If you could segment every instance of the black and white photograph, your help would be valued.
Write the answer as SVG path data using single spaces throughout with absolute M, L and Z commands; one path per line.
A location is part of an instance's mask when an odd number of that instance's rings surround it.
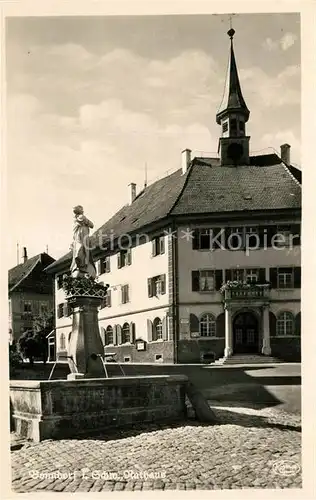
M 301 12 L 231 12 L 145 14 L 111 13 L 5 16 L 4 27 L 6 190 L 7 219 L 5 272 L 7 281 L 8 340 L 4 349 L 8 349 L 11 490 L 13 494 L 129 492 L 227 490 L 289 490 L 302 490 L 301 351 L 301 227 L 302 223 L 301 70 Z

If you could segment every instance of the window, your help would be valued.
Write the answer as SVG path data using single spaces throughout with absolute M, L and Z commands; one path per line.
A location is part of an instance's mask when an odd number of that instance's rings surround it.
M 244 245 L 244 228 L 242 227 L 232 227 L 234 228 L 230 228 L 230 234 L 227 241 L 228 249 L 231 250 L 238 250 L 243 249 Z
M 122 328 L 122 343 L 129 343 L 131 339 L 130 338 L 130 325 L 128 323 L 124 323 L 123 327 Z
M 165 274 L 153 277 L 148 279 L 148 295 L 149 297 L 158 296 L 166 293 L 166 278 Z
M 249 268 L 247 269 L 237 268 L 235 269 L 231 269 L 231 280 L 234 281 L 245 281 L 249 283 L 254 283 L 259 281 L 259 279 L 260 269 L 256 268 Z
M 286 289 L 290 288 L 294 288 L 294 269 L 292 268 L 278 268 L 277 275 L 277 288 Z
M 155 256 L 160 255 L 165 253 L 165 240 L 164 236 L 159 236 L 152 240 L 152 256 Z
M 63 280 L 63 275 L 58 275 L 57 278 L 57 287 L 58 289 L 62 288 Z
M 216 324 L 215 319 L 213 315 L 209 313 L 205 314 L 200 318 L 200 322 L 199 326 L 200 336 L 205 337 L 215 337 L 216 335 Z
M 47 314 L 48 312 L 48 304 L 45 302 L 40 302 L 39 308 L 41 316 L 42 315 Z
M 200 270 L 199 273 L 199 278 L 200 282 L 199 283 L 200 291 L 210 292 L 215 290 L 215 271 L 211 270 Z
M 105 338 L 105 344 L 108 345 L 113 344 L 114 342 L 113 328 L 112 326 L 108 326 L 106 329 Z
M 292 336 L 294 333 L 294 318 L 291 312 L 281 312 L 277 317 L 276 328 L 276 332 L 277 336 L 288 336 L 286 335 Z
M 202 249 L 210 249 L 210 243 L 211 245 L 210 238 L 210 229 L 206 228 L 200 230 L 200 243 L 199 248 Z
M 24 304 L 24 312 L 27 313 L 31 313 L 32 311 L 32 305 L 31 301 L 25 301 Z
M 129 302 L 129 285 L 122 285 L 121 290 L 121 303 L 124 304 L 128 302 Z
M 242 132 L 246 131 L 245 130 L 245 123 L 243 121 L 239 121 L 239 130 Z
M 232 135 L 236 134 L 237 130 L 237 120 L 234 118 L 233 117 L 230 121 L 230 134 Z
M 289 247 L 291 243 L 291 236 L 292 232 L 290 226 L 277 226 L 277 237 L 275 237 L 273 241 L 274 241 L 275 246 L 280 248 Z
M 223 123 L 222 128 L 222 132 L 225 133 L 228 131 L 228 123 L 227 121 Z
M 124 364 L 126 362 L 130 362 L 131 361 L 131 357 L 129 356 L 125 356 L 124 359 Z
M 64 305 L 65 304 L 61 303 L 59 304 L 58 305 L 58 309 L 57 314 L 58 318 L 62 318 L 64 315 Z
M 100 309 L 102 309 L 106 307 L 111 307 L 111 290 L 108 289 L 107 292 L 106 296 L 103 298 L 100 307 Z
M 162 339 L 163 335 L 162 334 L 162 322 L 160 318 L 155 318 L 154 322 L 153 323 L 153 335 L 152 340 L 158 340 Z
M 63 332 L 60 336 L 60 350 L 64 350 L 66 349 L 66 345 L 65 336 Z
M 99 269 L 100 275 L 105 273 L 109 273 L 110 271 L 110 257 L 108 256 L 101 259 L 100 258 L 99 265 Z
M 129 248 L 130 249 L 125 249 L 120 251 L 117 255 L 118 255 L 118 268 L 121 268 L 131 264 L 131 249 Z

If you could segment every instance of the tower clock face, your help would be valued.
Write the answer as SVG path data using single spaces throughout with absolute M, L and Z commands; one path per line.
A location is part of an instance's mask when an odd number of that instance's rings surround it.
M 241 144 L 237 143 L 233 143 L 228 146 L 227 153 L 229 158 L 236 162 L 242 157 L 243 153 L 243 147 Z

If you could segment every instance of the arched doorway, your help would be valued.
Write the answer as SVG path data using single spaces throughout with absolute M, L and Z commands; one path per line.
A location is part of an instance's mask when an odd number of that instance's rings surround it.
M 258 321 L 254 313 L 248 311 L 246 312 L 242 312 L 236 315 L 233 322 L 233 353 L 258 353 L 259 349 L 258 340 L 259 329 L 258 328 Z

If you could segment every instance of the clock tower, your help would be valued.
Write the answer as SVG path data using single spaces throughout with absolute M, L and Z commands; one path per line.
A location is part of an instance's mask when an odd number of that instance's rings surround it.
M 216 116 L 216 122 L 222 127 L 222 134 L 219 140 L 219 145 L 221 165 L 228 166 L 249 165 L 249 141 L 250 137 L 246 135 L 246 124 L 249 118 L 250 113 L 243 98 L 239 80 L 234 52 L 233 41 L 235 30 L 231 28 L 228 32 L 230 39 L 230 55 L 225 87 L 223 98 L 221 105 Z

